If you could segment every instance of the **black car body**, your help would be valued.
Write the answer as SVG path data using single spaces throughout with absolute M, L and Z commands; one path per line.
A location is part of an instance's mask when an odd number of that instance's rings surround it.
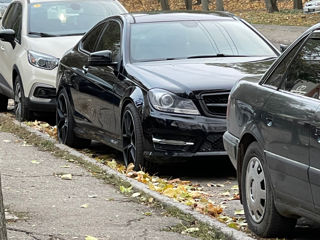
M 222 141 L 222 136 L 226 129 L 226 108 L 229 91 L 237 80 L 247 75 L 263 74 L 279 54 L 277 50 L 264 38 L 249 25 L 241 20 L 227 13 L 205 14 L 177 13 L 162 14 L 127 14 L 109 18 L 97 25 L 70 51 L 61 59 L 57 77 L 57 90 L 65 89 L 69 97 L 74 127 L 75 135 L 84 138 L 96 139 L 122 151 L 124 147 L 123 140 L 122 123 L 123 113 L 126 105 L 132 104 L 137 111 L 142 130 L 143 158 L 160 158 L 218 155 L 226 155 Z M 238 24 L 255 37 L 268 54 L 256 56 L 230 55 L 219 54 L 212 56 L 203 50 L 201 56 L 181 57 L 168 57 L 148 60 L 153 50 L 159 51 L 155 55 L 162 56 L 162 51 L 167 51 L 168 41 L 179 41 L 180 36 L 173 36 L 176 33 L 165 25 L 177 24 L 182 28 L 195 28 L 202 22 L 208 24 L 212 22 L 217 23 Z M 114 58 L 118 58 L 117 62 L 106 64 L 110 52 L 99 48 L 100 42 L 112 42 L 114 37 L 113 32 L 108 35 L 110 39 L 105 41 L 103 35 L 97 43 L 90 44 L 90 36 L 99 36 L 98 29 L 114 25 L 117 26 L 118 41 L 111 46 Z M 190 110 L 174 109 L 170 112 L 157 109 L 149 100 L 158 101 L 154 95 L 162 91 L 168 91 L 173 97 Z M 150 33 L 145 30 L 138 30 L 136 26 L 147 26 L 150 32 L 154 25 L 160 29 L 152 42 Z M 164 36 L 163 45 L 152 46 L 153 42 Z M 132 45 L 133 38 L 139 38 L 145 44 Z M 139 62 L 135 60 L 133 54 L 130 50 L 140 58 Z M 139 31 L 139 34 L 131 36 L 131 31 Z M 181 44 L 188 46 L 187 40 L 181 40 Z M 99 60 L 101 55 L 103 64 L 97 67 Z M 199 42 L 197 46 L 201 47 L 201 39 L 192 39 Z M 172 101 L 168 95 L 166 101 Z M 169 51 L 174 52 L 175 48 Z
M 262 79 L 256 78 L 244 78 L 235 85 L 230 95 L 228 110 L 227 131 L 224 135 L 224 145 L 233 164 L 237 169 L 242 201 L 250 228 L 260 236 L 277 236 L 285 234 L 294 226 L 295 220 L 301 216 L 308 217 L 320 223 L 320 163 L 319 159 L 320 147 L 319 127 L 320 87 L 320 25 L 318 24 L 307 31 L 288 48 L 272 66 Z M 257 170 L 254 174 L 250 171 L 256 168 Z M 250 155 L 253 160 L 248 163 Z M 260 197 L 254 194 L 258 193 L 262 194 Z M 260 201 L 260 206 L 254 205 Z

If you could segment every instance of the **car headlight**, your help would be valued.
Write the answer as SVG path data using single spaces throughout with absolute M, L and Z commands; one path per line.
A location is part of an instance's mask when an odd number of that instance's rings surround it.
M 36 52 L 32 51 L 28 51 L 28 59 L 30 64 L 36 67 L 44 69 L 51 70 L 58 66 L 59 61 L 60 60 L 55 57 L 41 53 Z
M 154 108 L 160 111 L 168 112 L 173 113 L 178 113 L 196 115 L 201 115 L 191 99 L 188 99 L 182 98 L 168 91 L 161 89 L 153 89 L 148 92 L 148 97 L 150 102 Z

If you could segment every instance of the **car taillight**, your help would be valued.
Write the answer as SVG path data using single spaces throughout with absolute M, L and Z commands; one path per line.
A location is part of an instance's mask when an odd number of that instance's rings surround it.
M 228 119 L 230 107 L 230 94 L 228 97 L 227 109 L 226 114 L 226 118 Z

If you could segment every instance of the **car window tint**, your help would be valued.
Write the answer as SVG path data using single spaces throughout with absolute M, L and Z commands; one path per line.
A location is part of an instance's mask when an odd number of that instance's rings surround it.
M 283 79 L 284 74 L 285 74 L 288 67 L 298 50 L 299 50 L 305 39 L 304 37 L 299 43 L 295 45 L 293 49 L 289 52 L 281 62 L 276 68 L 272 74 L 269 77 L 264 84 L 266 85 L 273 86 L 277 88 L 279 87 Z
M 285 79 L 281 87 L 281 89 L 297 94 L 319 99 L 320 94 L 320 33 L 315 33 L 308 39 L 295 58 L 289 68 Z
M 120 30 L 120 26 L 117 22 L 111 21 L 106 28 L 98 42 L 95 51 L 110 50 L 112 51 L 113 61 L 118 62 L 119 62 L 120 58 L 120 41 L 121 37 Z
M 18 41 L 19 42 L 21 41 L 21 37 L 22 21 L 22 5 L 19 3 L 17 3 L 15 11 L 13 16 L 14 20 L 12 23 L 12 25 L 13 26 L 10 28 L 14 30 L 16 34 L 16 38 Z
M 9 8 L 6 13 L 4 17 L 3 16 L 2 24 L 3 28 L 8 29 L 10 29 L 12 25 L 12 22 L 15 20 L 13 15 L 15 10 L 16 3 L 14 3 L 10 5 Z
M 100 24 L 91 30 L 85 38 L 82 43 L 82 49 L 88 52 L 93 52 L 98 38 L 99 38 L 100 34 L 102 30 L 105 25 L 106 24 Z

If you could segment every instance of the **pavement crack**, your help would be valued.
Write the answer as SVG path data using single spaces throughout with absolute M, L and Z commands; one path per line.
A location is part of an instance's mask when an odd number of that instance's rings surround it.
M 138 222 L 144 219 L 144 217 L 139 218 L 133 219 L 127 221 L 126 226 L 128 227 L 132 225 L 132 223 Z
M 49 239 L 47 240 L 67 240 L 56 235 L 50 234 L 42 234 L 34 232 L 29 231 L 27 230 L 14 228 L 8 227 L 7 228 L 8 231 L 12 231 L 17 232 L 24 233 L 31 237 L 35 240 L 43 240 L 35 236 L 36 235 L 47 237 L 49 237 Z

